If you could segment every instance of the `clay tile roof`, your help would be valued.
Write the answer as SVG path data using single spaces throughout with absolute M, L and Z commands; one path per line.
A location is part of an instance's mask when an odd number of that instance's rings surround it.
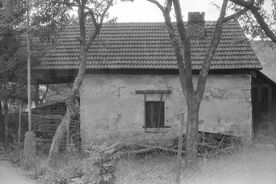
M 166 27 L 163 23 L 118 23 L 114 24 L 104 24 L 100 35 L 89 50 L 88 57 L 87 69 L 177 69 L 176 60 L 171 44 Z M 250 44 L 243 33 L 237 21 L 230 21 L 223 26 L 222 38 L 212 63 L 211 69 L 261 69 L 261 66 Z M 35 69 L 77 69 L 78 65 L 79 43 L 77 39 L 79 35 L 78 25 L 69 25 L 62 33 L 55 47 L 47 53 L 47 54 L 42 60 L 41 65 Z M 205 22 L 206 38 L 201 40 L 191 40 L 193 69 L 200 69 L 200 64 L 203 60 L 215 26 L 215 22 Z

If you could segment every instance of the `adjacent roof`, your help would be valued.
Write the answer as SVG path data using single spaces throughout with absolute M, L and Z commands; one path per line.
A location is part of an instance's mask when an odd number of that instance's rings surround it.
M 166 27 L 164 23 L 118 23 L 114 24 L 104 24 L 100 35 L 89 50 L 88 57 L 87 69 L 177 69 L 176 60 L 171 44 Z M 261 66 L 250 44 L 243 33 L 238 22 L 234 21 L 230 21 L 224 25 L 223 30 L 222 38 L 212 63 L 211 69 L 260 69 Z M 62 33 L 57 43 L 56 47 L 49 51 L 47 55 L 43 58 L 41 65 L 35 69 L 52 69 L 56 70 L 63 69 L 78 69 L 79 42 L 77 38 L 79 37 L 79 30 L 77 25 L 69 25 Z M 200 40 L 192 40 L 191 44 L 193 69 L 200 69 L 200 64 L 203 60 L 215 26 L 215 22 L 206 22 L 205 26 L 206 34 L 206 39 Z
M 262 72 L 264 74 L 269 77 L 269 78 L 275 82 L 276 82 L 276 72 L 275 74 L 276 68 L 276 44 L 271 42 L 272 41 L 252 41 L 251 43 L 252 47 L 256 54 L 256 55 L 258 58 L 263 67 Z

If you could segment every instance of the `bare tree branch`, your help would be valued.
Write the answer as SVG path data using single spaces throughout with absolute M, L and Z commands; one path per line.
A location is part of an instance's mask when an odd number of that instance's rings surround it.
M 100 32 L 101 26 L 100 25 L 96 25 L 95 27 L 95 31 L 94 29 L 93 33 L 90 38 L 85 47 L 86 52 L 88 49 L 89 49 L 93 42 L 96 38 Z
M 272 42 L 276 43 L 276 36 L 273 32 L 269 27 L 267 23 L 264 20 L 264 19 L 257 10 L 253 8 L 254 9 L 250 9 L 250 10 L 256 19 L 257 21 L 258 22 L 265 33 L 267 37 L 269 37 L 272 41 Z
M 93 11 L 91 12 L 93 16 L 92 19 L 95 19 L 95 20 L 93 20 L 95 30 L 94 30 L 92 35 L 86 45 L 86 50 L 88 50 L 90 46 L 91 46 L 93 42 L 96 38 L 100 32 L 101 26 L 102 28 L 103 21 L 105 17 L 108 10 L 112 4 L 113 2 L 113 0 L 110 0 L 104 10 L 100 17 L 100 21 L 101 22 L 97 23 L 94 15 Z
M 93 24 L 96 25 L 98 25 L 98 23 L 95 17 L 94 11 L 90 8 L 88 6 L 84 6 L 85 9 L 88 10 L 90 16 L 91 16 Z
M 164 13 L 165 13 L 169 15 L 169 14 L 171 10 L 172 4 L 172 0 L 167 0 L 166 2 L 166 6 L 165 6 L 163 14 Z
M 222 8 L 220 12 L 220 15 L 218 19 L 216 24 L 215 29 L 213 32 L 213 37 L 212 35 L 211 43 L 206 55 L 204 62 L 202 63 L 200 72 L 198 78 L 196 93 L 197 99 L 200 99 L 201 101 L 204 92 L 207 78 L 211 65 L 212 60 L 216 50 L 219 44 L 222 32 L 222 28 L 228 2 L 228 0 L 224 0 L 223 3 Z
M 100 18 L 100 23 L 98 24 L 102 25 L 103 23 L 104 17 L 105 17 L 108 10 L 112 4 L 113 2 L 113 0 L 110 0 L 103 12 Z
M 162 11 L 165 21 L 166 27 L 167 25 L 169 35 L 176 57 L 180 79 L 181 84 L 183 92 L 185 96 L 188 96 L 187 91 L 187 82 L 188 74 L 185 70 L 184 60 L 186 63 L 185 57 L 186 56 L 190 62 L 190 55 L 188 52 L 184 57 L 184 55 L 181 48 L 182 48 L 176 33 L 175 30 L 175 29 L 171 21 L 170 14 L 171 9 L 173 1 L 174 0 L 167 0 L 165 8 L 158 2 L 155 0 L 146 0 L 154 4 Z M 178 19 L 178 21 L 182 21 L 181 20 L 182 16 L 180 12 L 179 8 L 177 9 L 178 13 L 178 17 L 179 15 L 181 18 Z M 182 35 L 182 39 L 184 40 L 188 38 L 187 37 Z M 183 29 L 183 27 L 181 26 L 182 28 L 180 29 Z M 188 43 L 186 42 L 184 41 L 184 43 Z M 192 83 L 191 81 L 190 85 Z
M 78 15 L 79 19 L 80 33 L 80 41 L 81 43 L 79 44 L 84 45 L 86 41 L 85 39 L 86 37 L 85 29 L 86 25 L 85 27 L 85 22 L 80 20 L 84 20 L 85 19 L 85 15 L 83 10 L 82 5 L 80 1 L 76 1 L 78 2 Z
M 184 67 L 186 78 L 185 85 L 186 83 L 186 90 L 190 92 L 190 93 L 194 93 L 194 88 L 192 80 L 192 65 L 191 56 L 190 41 L 189 37 L 188 37 L 185 29 L 184 22 L 182 18 L 181 8 L 179 0 L 173 0 L 174 8 L 176 16 L 176 20 L 178 32 L 180 36 L 181 42 L 184 50 Z M 183 59 L 182 61 L 178 61 L 178 65 L 182 65 L 183 64 Z
M 225 23 L 233 19 L 236 19 L 237 18 L 248 11 L 250 9 L 245 8 L 235 13 L 224 18 L 223 23 Z
M 154 4 L 163 12 L 164 12 L 164 7 L 156 0 L 146 0 Z
M 234 3 L 245 8 L 249 9 L 261 27 L 262 29 L 265 33 L 267 37 L 269 37 L 272 41 L 272 42 L 276 43 L 276 36 L 265 21 L 263 17 L 259 12 L 259 7 L 256 7 L 253 2 L 247 2 L 243 0 L 230 0 Z
M 236 0 L 229 0 L 243 7 L 253 6 L 252 5 L 254 6 L 254 2 L 252 1 L 237 0 Z

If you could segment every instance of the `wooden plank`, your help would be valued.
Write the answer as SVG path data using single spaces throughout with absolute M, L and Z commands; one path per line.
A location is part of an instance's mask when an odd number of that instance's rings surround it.
M 178 150 L 168 148 L 159 146 L 143 146 L 146 148 L 136 150 L 126 151 L 125 150 L 124 154 L 134 154 L 145 153 L 156 150 L 161 150 L 173 153 L 178 153 Z M 185 151 L 182 150 L 182 154 L 185 154 Z
M 160 127 L 161 116 L 162 108 L 162 102 L 163 94 L 161 94 L 160 97 L 159 110 L 158 124 L 158 130 Z
M 146 106 L 146 94 L 144 94 L 144 117 L 145 115 L 144 119 L 145 127 L 147 126 L 146 119 L 147 121 L 146 115 L 147 117 Z
M 19 111 L 18 115 L 19 113 L 18 122 L 18 133 L 17 142 L 19 146 L 21 139 L 21 133 L 22 129 L 21 131 L 22 123 L 22 105 L 20 101 L 19 107 Z
M 171 94 L 171 90 L 136 90 L 136 92 L 135 90 L 136 94 Z
M 177 169 L 176 184 L 180 184 L 181 169 L 182 163 L 182 154 L 183 148 L 182 150 L 183 146 L 183 137 L 184 121 L 184 113 L 180 113 L 180 121 L 181 119 L 180 123 L 179 136 L 178 145 L 177 160 L 178 160 L 177 162 L 178 164 Z

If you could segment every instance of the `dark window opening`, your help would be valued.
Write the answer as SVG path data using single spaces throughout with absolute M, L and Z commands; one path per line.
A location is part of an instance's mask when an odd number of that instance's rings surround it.
M 156 101 L 146 101 L 145 104 L 145 113 L 146 119 L 145 117 L 146 123 L 145 121 L 146 128 L 160 128 L 164 127 L 164 102 Z

